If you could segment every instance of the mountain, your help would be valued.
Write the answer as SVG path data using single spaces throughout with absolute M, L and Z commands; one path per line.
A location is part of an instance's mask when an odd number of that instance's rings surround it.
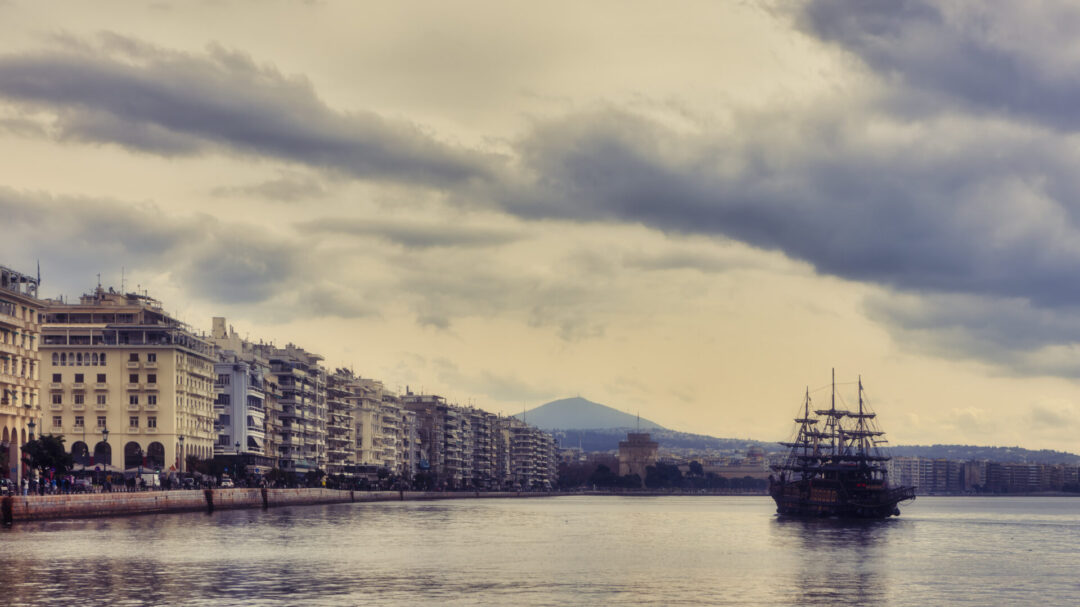
M 612 429 L 617 428 L 626 429 L 639 427 L 643 430 L 664 430 L 665 428 L 649 420 L 628 414 L 607 406 L 593 402 L 583 398 L 577 397 L 553 401 L 514 416 L 544 430 L 567 429 Z

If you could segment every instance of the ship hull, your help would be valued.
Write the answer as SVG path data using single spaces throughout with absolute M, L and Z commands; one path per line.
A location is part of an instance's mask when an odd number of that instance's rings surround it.
M 821 518 L 884 519 L 901 514 L 898 507 L 901 502 L 915 499 L 913 490 L 909 487 L 887 488 L 847 491 L 844 487 L 804 481 L 782 483 L 774 481 L 770 486 L 770 494 L 777 506 L 777 513 L 782 516 Z

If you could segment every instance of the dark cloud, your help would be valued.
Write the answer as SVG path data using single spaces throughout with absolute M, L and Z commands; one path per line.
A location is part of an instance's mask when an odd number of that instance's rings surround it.
M 490 228 L 448 223 L 437 224 L 406 221 L 380 220 L 366 220 L 339 218 L 325 218 L 300 223 L 296 226 L 302 231 L 317 234 L 339 234 L 355 236 L 369 236 L 384 239 L 407 248 L 460 247 L 489 247 L 512 243 L 521 239 L 523 235 L 514 230 Z
M 0 56 L 0 95 L 10 102 L 53 108 L 58 138 L 121 145 L 135 150 L 166 155 L 199 153 L 214 148 L 271 157 L 338 172 L 359 178 L 445 186 L 491 175 L 492 157 L 439 142 L 415 124 L 389 120 L 371 112 L 344 113 L 333 110 L 318 98 L 308 80 L 284 75 L 271 67 L 257 64 L 248 56 L 212 46 L 205 55 L 193 55 L 161 49 L 140 41 L 109 34 L 96 46 L 80 41 L 68 44 L 71 51 Z
M 979 122 L 903 125 L 881 115 L 864 114 L 862 118 L 898 135 L 884 138 L 843 111 L 814 117 L 766 121 L 752 116 L 747 132 L 728 138 L 676 134 L 640 117 L 618 113 L 574 117 L 542 127 L 521 146 L 536 179 L 503 195 L 507 209 L 525 216 L 639 223 L 670 232 L 724 236 L 810 262 L 820 271 L 855 280 L 874 282 L 905 290 L 926 290 L 1026 297 L 1043 306 L 1069 305 L 1080 300 L 1080 249 L 1072 219 L 1080 193 L 1072 168 L 1080 159 L 1072 146 L 1045 132 L 1005 128 L 980 130 Z
M 939 357 L 974 360 L 991 363 L 1007 374 L 1024 375 L 1041 375 L 1080 378 L 1080 362 L 1075 353 L 1080 340 L 1080 306 L 1050 309 L 1033 307 L 1029 301 L 1019 298 L 994 298 L 982 296 L 947 294 L 914 295 L 890 294 L 868 297 L 864 303 L 868 316 L 889 329 L 896 342 L 908 348 L 922 351 Z
M 892 0 L 853 3 L 836 0 L 816 0 L 799 6 L 799 21 L 810 34 L 848 50 L 865 62 L 874 72 L 903 86 L 907 93 L 920 92 L 931 95 L 936 103 L 960 102 L 969 110 L 1005 114 L 1058 128 L 1074 130 L 1080 125 L 1080 113 L 1076 109 L 1076 100 L 1080 95 L 1080 57 L 1075 48 L 1075 33 L 1080 27 L 1080 6 L 1070 3 L 1030 3 L 1005 1 L 944 3 L 919 0 Z
M 277 178 L 250 185 L 215 188 L 212 192 L 214 196 L 227 198 L 238 196 L 290 203 L 322 198 L 327 195 L 327 187 L 319 180 L 312 176 L 294 175 L 283 175 Z
M 253 226 L 223 223 L 206 216 L 171 216 L 152 205 L 133 205 L 100 199 L 55 197 L 0 188 L 0 215 L 6 219 L 9 232 L 0 242 L 0 258 L 16 260 L 23 249 L 40 251 L 43 276 L 42 294 L 80 294 L 96 283 L 95 275 L 118 276 L 122 267 L 135 276 L 171 271 L 177 283 L 194 294 L 220 304 L 265 302 L 304 274 L 305 248 L 287 239 L 262 235 Z

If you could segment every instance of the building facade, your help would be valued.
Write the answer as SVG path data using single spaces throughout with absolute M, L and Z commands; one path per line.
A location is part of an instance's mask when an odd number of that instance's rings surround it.
M 99 286 L 93 293 L 82 296 L 77 304 L 49 300 L 45 308 L 41 345 L 43 375 L 47 381 L 47 403 L 43 408 L 43 432 L 62 435 L 78 467 L 118 470 L 139 467 L 184 471 L 187 455 L 203 459 L 212 458 L 217 435 L 214 429 L 214 353 L 212 343 L 163 311 L 161 303 L 145 295 L 105 291 Z
M 37 278 L 0 266 L 0 477 L 20 482 L 24 472 L 21 462 L 21 447 L 34 437 L 34 428 L 41 426 L 40 377 L 41 369 L 39 349 L 40 343 L 40 316 L 45 303 L 38 298 L 39 282 Z

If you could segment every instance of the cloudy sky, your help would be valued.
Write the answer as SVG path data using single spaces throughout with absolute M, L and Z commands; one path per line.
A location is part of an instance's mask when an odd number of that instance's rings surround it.
M 493 411 L 514 413 L 557 398 L 580 395 L 685 431 L 771 440 L 785 437 L 805 389 L 862 376 L 892 442 L 990 444 L 1075 450 L 1080 418 L 1080 45 L 1080 8 L 1074 3 L 991 1 L 775 2 L 591 3 L 421 2 L 386 3 L 254 1 L 45 3 L 0 1 L 0 264 L 32 273 L 41 262 L 44 295 L 75 298 L 98 283 L 146 290 L 192 326 L 206 331 L 218 315 L 251 339 L 297 344 L 397 389 L 434 392 Z

